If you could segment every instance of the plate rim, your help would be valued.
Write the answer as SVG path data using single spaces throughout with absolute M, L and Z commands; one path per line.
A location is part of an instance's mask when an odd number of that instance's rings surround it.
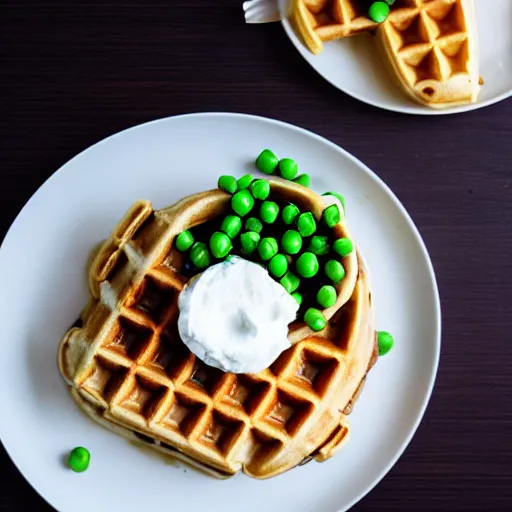
M 318 70 L 309 57 L 309 52 L 305 47 L 293 29 L 286 13 L 287 6 L 283 4 L 283 0 L 279 0 L 282 14 L 281 20 L 281 24 L 287 36 L 292 44 L 308 65 L 323 79 L 344 94 L 358 101 L 376 108 L 391 112 L 410 115 L 443 116 L 470 112 L 488 107 L 499 103 L 512 97 L 512 85 L 508 91 L 488 100 L 465 105 L 457 106 L 446 109 L 436 109 L 414 104 L 412 102 L 410 107 L 405 103 L 400 107 L 396 107 L 369 99 L 352 91 L 350 92 L 344 89 L 338 84 Z
M 335 151 L 341 154 L 369 176 L 386 194 L 398 209 L 409 226 L 414 239 L 423 253 L 433 295 L 435 320 L 434 330 L 434 355 L 427 386 L 425 390 L 415 419 L 408 427 L 408 433 L 400 443 L 400 447 L 390 459 L 376 477 L 343 508 L 339 508 L 339 512 L 350 509 L 372 491 L 384 478 L 395 465 L 409 445 L 424 417 L 432 395 L 438 371 L 441 351 L 442 331 L 442 313 L 438 286 L 433 264 L 429 252 L 417 227 L 404 206 L 392 190 L 378 175 L 359 159 L 340 146 L 324 137 L 305 128 L 280 120 L 257 115 L 234 112 L 207 111 L 183 114 L 155 119 L 132 126 L 112 134 L 92 144 L 70 158 L 48 177 L 36 190 L 26 202 L 13 220 L 0 245 L 0 263 L 4 254 L 2 250 L 9 240 L 27 207 L 43 187 L 48 187 L 56 175 L 63 171 L 77 159 L 97 146 L 131 131 L 142 129 L 149 125 L 161 124 L 184 118 L 233 117 L 237 119 L 246 119 L 253 122 L 273 124 L 281 128 L 302 134 L 328 146 Z M 34 491 L 46 502 L 53 507 L 41 486 L 35 487 L 14 458 L 10 447 L 14 445 L 13 440 L 9 445 L 2 433 L 3 429 L 0 421 L 0 437 L 5 450 L 13 464 Z

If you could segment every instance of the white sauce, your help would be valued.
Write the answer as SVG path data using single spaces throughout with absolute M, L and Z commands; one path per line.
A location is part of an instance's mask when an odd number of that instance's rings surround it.
M 266 270 L 254 263 L 234 256 L 230 261 L 226 261 L 212 266 L 186 286 L 179 296 L 180 313 L 178 323 L 179 332 L 184 343 L 193 353 L 207 364 L 227 372 L 240 373 L 257 373 L 272 364 L 283 351 L 290 347 L 288 336 L 288 325 L 295 320 L 299 305 L 291 295 L 278 283 L 271 278 Z

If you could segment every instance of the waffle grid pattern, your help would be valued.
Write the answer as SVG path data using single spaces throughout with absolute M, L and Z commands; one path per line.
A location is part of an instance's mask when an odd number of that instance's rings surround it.
M 408 82 L 414 85 L 422 81 L 432 79 L 440 81 L 446 81 L 454 74 L 468 72 L 467 66 L 469 61 L 468 32 L 463 9 L 460 0 L 402 0 L 395 3 L 396 9 L 392 11 L 387 21 L 383 26 L 381 30 L 385 31 L 391 47 L 398 58 L 399 64 L 407 78 Z
M 377 46 L 382 52 L 399 84 L 410 97 L 435 109 L 476 101 L 481 83 L 478 74 L 477 43 L 473 0 L 396 0 L 387 19 L 381 24 L 374 23 L 367 16 L 367 7 L 355 0 L 293 0 L 292 20 L 309 50 L 316 54 L 322 51 L 324 42 L 345 37 L 362 32 L 375 32 Z
M 260 466 L 286 449 L 294 439 L 299 439 L 310 431 L 322 401 L 343 378 L 345 346 L 335 347 L 331 341 L 315 336 L 298 343 L 281 355 L 271 367 L 256 375 L 233 375 L 207 366 L 194 356 L 182 343 L 177 332 L 177 297 L 185 282 L 175 271 L 180 255 L 166 239 L 170 237 L 168 226 L 149 211 L 139 206 L 132 208 L 103 249 L 92 272 L 91 289 L 97 290 L 100 298 L 90 315 L 89 324 L 98 328 L 92 331 L 88 361 L 82 365 L 76 385 L 86 400 L 123 424 L 166 443 L 225 472 L 234 473 L 244 465 L 256 474 Z M 111 295 L 125 280 L 137 283 L 135 293 L 127 287 L 114 301 Z M 349 332 L 337 337 L 341 343 L 350 336 Z M 339 315 L 330 321 L 334 326 Z
M 305 9 L 304 11 L 309 21 L 309 25 L 314 29 L 322 41 L 327 41 L 345 37 L 376 28 L 377 24 L 368 18 L 366 11 L 359 0 L 299 0 L 303 2 Z

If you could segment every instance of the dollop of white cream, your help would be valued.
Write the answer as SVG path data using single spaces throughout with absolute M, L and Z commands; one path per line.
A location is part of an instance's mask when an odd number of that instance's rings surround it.
M 229 260 L 212 266 L 187 285 L 179 295 L 179 310 L 178 328 L 182 340 L 193 353 L 207 364 L 227 372 L 240 373 L 257 373 L 272 364 L 282 352 L 291 346 L 288 337 L 288 325 L 295 320 L 299 305 L 295 300 L 280 284 L 273 280 L 265 269 L 254 263 L 238 257 L 233 257 Z

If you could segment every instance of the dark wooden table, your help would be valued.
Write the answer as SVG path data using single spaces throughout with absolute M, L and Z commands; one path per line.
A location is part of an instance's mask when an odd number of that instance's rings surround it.
M 1 200 L 0 235 L 4 236 L 11 222 L 36 189 L 71 156 L 106 136 L 145 121 L 187 112 L 216 111 L 244 112 L 281 119 L 326 136 L 364 161 L 390 185 L 409 211 L 426 241 L 437 273 L 443 310 L 443 343 L 441 363 L 435 390 L 424 420 L 405 454 L 378 487 L 357 506 L 355 510 L 490 511 L 512 510 L 512 261 L 512 100 L 464 115 L 425 118 L 388 113 L 352 100 L 322 80 L 299 56 L 278 24 L 259 26 L 244 25 L 240 0 L 196 0 L 100 2 L 28 2 L 15 0 L 0 3 L 0 152 Z M 9 510 L 51 510 L 24 480 L 2 449 L 0 453 L 0 507 Z

